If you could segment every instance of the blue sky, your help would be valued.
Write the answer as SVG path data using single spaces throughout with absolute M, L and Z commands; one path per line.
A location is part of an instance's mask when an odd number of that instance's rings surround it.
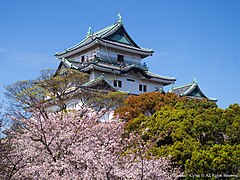
M 121 12 L 125 28 L 138 45 L 147 48 L 153 48 L 155 51 L 154 55 L 145 60 L 151 71 L 163 75 L 177 77 L 176 87 L 193 81 L 193 77 L 197 78 L 201 89 L 207 96 L 218 98 L 218 103 L 219 107 L 224 108 L 233 103 L 240 103 L 240 97 L 239 93 L 240 85 L 240 1 L 236 0 L 180 0 L 170 0 L 140 1 L 134 0 L 130 1 L 123 0 L 119 1 L 107 0 L 99 1 L 95 0 L 87 1 L 70 0 L 66 1 L 60 0 L 43 0 L 39 1 L 25 0 L 19 1 L 15 0 L 1 1 L 0 11 L 0 100 L 4 100 L 4 86 L 19 80 L 32 79 L 37 77 L 40 70 L 50 68 L 57 68 L 59 61 L 55 59 L 54 54 L 79 42 L 85 37 L 88 27 L 91 26 L 94 32 L 116 22 L 118 12 Z M 169 90 L 168 86 L 165 90 Z

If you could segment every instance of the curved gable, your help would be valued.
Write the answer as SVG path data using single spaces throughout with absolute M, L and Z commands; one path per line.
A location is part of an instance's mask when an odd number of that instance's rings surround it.
M 126 31 L 124 27 L 121 25 L 118 30 L 106 37 L 104 37 L 104 39 L 116 42 L 125 44 L 138 48 L 140 48 L 132 39 Z
M 196 86 L 195 87 L 193 90 L 186 94 L 186 96 L 190 96 L 202 98 L 207 98 L 200 89 L 198 85 Z

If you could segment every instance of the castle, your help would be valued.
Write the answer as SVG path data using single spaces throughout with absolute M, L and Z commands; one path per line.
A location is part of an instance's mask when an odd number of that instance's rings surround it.
M 81 86 L 88 87 L 97 88 L 99 84 L 104 84 L 104 89 L 127 92 L 127 93 L 137 95 L 147 92 L 162 91 L 163 86 L 171 85 L 177 80 L 173 77 L 163 76 L 151 72 L 145 63 L 141 63 L 143 59 L 153 55 L 154 51 L 151 49 L 141 48 L 130 36 L 127 32 L 123 24 L 122 18 L 120 14 L 118 14 L 118 21 L 112 25 L 96 32 L 92 32 L 90 26 L 89 28 L 86 37 L 79 43 L 62 51 L 55 54 L 55 57 L 61 61 L 58 69 L 65 68 L 72 68 L 89 74 L 89 81 Z M 193 98 L 208 98 L 202 93 L 196 81 L 191 86 L 187 85 L 180 87 L 171 89 L 172 92 L 182 96 L 187 96 Z M 217 101 L 214 99 L 210 99 L 208 100 Z

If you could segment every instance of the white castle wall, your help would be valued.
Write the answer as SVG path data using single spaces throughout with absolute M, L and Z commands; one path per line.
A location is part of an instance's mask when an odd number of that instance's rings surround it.
M 101 49 L 99 49 L 99 55 L 101 58 L 106 59 L 113 62 L 117 62 L 117 55 L 119 54 L 124 56 L 124 62 L 128 64 L 132 64 L 141 65 L 141 57 L 139 56 L 133 56 L 133 55 L 131 56 L 124 54 L 119 53 L 105 50 Z
M 144 93 L 143 91 L 139 91 L 139 84 L 148 86 L 147 87 L 147 91 L 145 92 L 153 92 L 162 88 L 162 84 L 154 82 L 148 80 L 142 79 L 140 79 L 144 77 L 139 73 L 129 73 L 124 75 L 105 73 L 103 74 L 102 72 L 98 71 L 95 70 L 93 75 L 91 72 L 90 76 L 96 78 L 102 75 L 104 75 L 104 79 L 107 80 L 113 87 L 114 80 L 118 80 L 122 81 L 122 86 L 121 88 L 117 88 L 118 90 L 130 92 L 132 94 L 139 94 Z M 130 79 L 134 80 L 134 82 L 127 80 Z

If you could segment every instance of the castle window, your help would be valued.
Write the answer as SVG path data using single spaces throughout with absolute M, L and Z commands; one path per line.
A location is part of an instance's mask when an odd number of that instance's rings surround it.
M 124 56 L 122 55 L 117 54 L 117 61 L 122 62 L 124 61 Z
M 139 84 L 139 91 L 143 92 L 147 92 L 147 86 L 145 85 Z
M 81 57 L 81 62 L 84 62 L 85 58 L 85 56 L 83 54 Z
M 116 87 L 121 88 L 122 86 L 122 81 L 118 80 L 114 80 L 113 82 L 113 86 Z
M 147 86 L 145 85 L 143 85 L 143 92 L 147 92 Z
M 127 79 L 127 81 L 135 82 L 134 81 L 136 80 L 132 79 Z

